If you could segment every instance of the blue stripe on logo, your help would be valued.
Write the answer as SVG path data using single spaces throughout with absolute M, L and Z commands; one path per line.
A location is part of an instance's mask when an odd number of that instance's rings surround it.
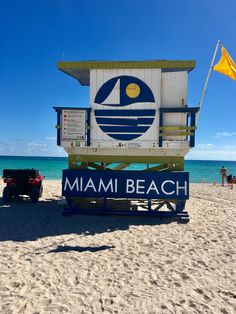
M 143 134 L 135 134 L 137 133 L 133 134 L 110 134 L 108 133 L 106 134 L 113 138 L 119 140 L 123 140 L 127 141 L 135 139 L 141 136 Z
M 127 110 L 94 110 L 94 113 L 96 117 L 111 116 L 119 117 L 120 116 L 155 116 L 155 114 L 156 110 L 154 109 L 129 109 Z
M 100 128 L 105 132 L 109 132 L 110 133 L 115 132 L 117 133 L 122 132 L 139 133 L 143 133 L 147 131 L 149 127 L 150 126 L 101 126 L 100 124 Z
M 154 119 L 152 118 L 136 118 L 131 119 L 127 118 L 96 118 L 97 123 L 101 125 L 128 125 L 126 126 L 133 125 L 150 125 L 152 124 Z

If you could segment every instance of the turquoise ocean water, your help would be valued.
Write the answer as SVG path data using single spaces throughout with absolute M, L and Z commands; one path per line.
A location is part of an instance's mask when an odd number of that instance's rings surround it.
M 41 174 L 45 176 L 46 179 L 61 179 L 62 169 L 67 169 L 67 165 L 68 165 L 66 157 L 20 157 L 4 156 L 0 156 L 0 176 L 2 176 L 3 169 L 17 169 L 34 168 L 40 170 Z M 230 171 L 232 175 L 236 175 L 236 161 L 209 161 L 185 160 L 185 171 L 190 172 L 190 182 L 194 183 L 198 183 L 202 182 L 211 183 L 215 181 L 220 182 L 219 168 L 223 165 Z M 138 170 L 141 169 L 145 166 L 141 164 L 135 164 L 126 169 Z

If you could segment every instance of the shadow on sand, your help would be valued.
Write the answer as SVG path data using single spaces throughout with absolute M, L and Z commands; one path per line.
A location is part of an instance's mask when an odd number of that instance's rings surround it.
M 118 230 L 128 230 L 130 225 L 155 225 L 168 224 L 173 222 L 173 219 L 160 219 L 156 217 L 149 217 L 113 216 L 77 215 L 66 217 L 62 216 L 63 207 L 58 205 L 57 200 L 47 199 L 34 204 L 27 200 L 20 199 L 8 205 L 3 205 L 2 199 L 0 197 L 0 241 L 16 241 L 20 242 L 27 241 L 32 241 L 39 238 L 70 234 L 85 235 L 92 235 L 107 232 L 112 232 Z
M 84 252 L 86 251 L 91 252 L 95 252 L 112 249 L 116 247 L 115 246 L 111 246 L 103 245 L 104 246 L 91 247 L 71 246 L 61 246 L 61 245 L 56 248 L 51 250 L 47 252 L 50 253 L 60 253 L 72 251 L 80 252 Z

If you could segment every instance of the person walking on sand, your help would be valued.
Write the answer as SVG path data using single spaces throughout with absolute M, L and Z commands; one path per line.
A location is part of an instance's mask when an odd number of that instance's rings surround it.
M 222 186 L 224 186 L 224 181 L 225 179 L 227 184 L 227 175 L 229 172 L 223 165 L 222 168 L 220 170 L 221 177 L 222 179 Z

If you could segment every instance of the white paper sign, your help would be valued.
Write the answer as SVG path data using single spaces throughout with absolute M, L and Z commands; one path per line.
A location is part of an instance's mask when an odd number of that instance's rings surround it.
M 62 110 L 62 117 L 61 115 L 62 121 L 62 135 L 61 139 L 64 140 L 78 140 L 85 141 L 86 137 L 86 127 L 85 129 L 86 123 L 86 111 L 84 110 L 76 110 L 70 109 L 72 110 Z

